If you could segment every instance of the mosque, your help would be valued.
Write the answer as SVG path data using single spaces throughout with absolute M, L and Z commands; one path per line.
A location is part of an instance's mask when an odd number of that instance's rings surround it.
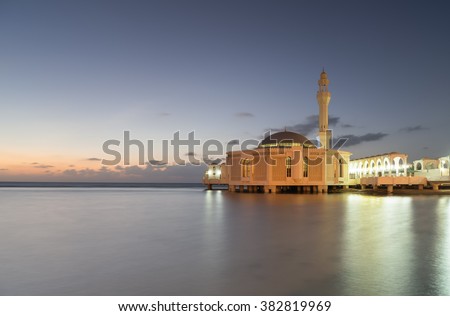
M 332 94 L 328 91 L 329 80 L 326 72 L 323 70 L 318 81 L 317 101 L 319 109 L 318 144 L 315 144 L 302 135 L 291 131 L 283 131 L 269 135 L 259 143 L 256 149 L 228 152 L 224 163 L 209 165 L 203 177 L 203 183 L 210 189 L 215 185 L 227 185 L 229 191 L 274 193 L 287 191 L 292 192 L 309 192 L 326 193 L 331 188 L 347 188 L 351 186 L 366 188 L 386 187 L 388 192 L 392 192 L 395 186 L 407 186 L 421 189 L 430 184 L 436 191 L 440 185 L 450 184 L 449 171 L 449 157 L 415 161 L 411 168 L 407 161 L 408 155 L 403 153 L 393 152 L 352 160 L 350 159 L 352 152 L 332 148 L 332 132 L 328 127 L 328 108 Z M 424 166 L 428 166 L 426 174 Z M 429 178 L 433 175 L 434 179 Z

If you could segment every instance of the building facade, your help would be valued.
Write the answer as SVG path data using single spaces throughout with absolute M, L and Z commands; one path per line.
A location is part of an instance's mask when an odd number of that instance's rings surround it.
M 203 183 L 210 188 L 216 184 L 227 185 L 230 191 L 262 192 L 271 193 L 286 191 L 301 192 L 316 192 L 323 193 L 328 192 L 330 187 L 341 187 L 356 186 L 364 188 L 387 187 L 387 192 L 392 192 L 395 186 L 412 186 L 422 189 L 428 184 L 437 190 L 441 185 L 450 184 L 449 169 L 449 156 L 436 159 L 425 158 L 415 161 L 412 165 L 408 164 L 408 154 L 393 152 L 350 160 L 351 152 L 333 149 L 332 144 L 332 133 L 328 126 L 328 108 L 331 98 L 331 94 L 328 88 L 329 82 L 327 74 L 324 70 L 320 75 L 316 97 L 319 109 L 318 139 L 319 143 L 315 144 L 300 134 L 288 131 L 280 132 L 268 136 L 254 149 L 228 152 L 224 163 L 209 165 L 203 178 Z
M 230 191 L 268 192 L 266 193 L 285 191 L 327 192 L 329 186 L 339 185 L 343 186 L 347 184 L 349 175 L 348 168 L 351 152 L 331 149 L 331 132 L 328 127 L 328 108 L 331 97 L 328 87 L 329 81 L 327 77 L 327 73 L 323 71 L 318 82 L 317 100 L 319 108 L 319 131 L 318 135 L 320 142 L 319 147 L 315 145 L 303 135 L 288 131 L 280 132 L 267 136 L 256 149 L 228 152 L 225 163 L 218 165 L 209 165 L 203 180 L 208 187 L 214 184 L 227 184 Z

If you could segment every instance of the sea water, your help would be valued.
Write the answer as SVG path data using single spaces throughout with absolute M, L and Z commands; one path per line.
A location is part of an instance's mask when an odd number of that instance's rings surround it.
M 90 188 L 82 187 L 0 188 L 0 295 L 450 295 L 450 196 L 366 196 L 358 194 L 269 194 L 233 193 L 225 191 L 206 191 L 200 187 L 104 187 Z

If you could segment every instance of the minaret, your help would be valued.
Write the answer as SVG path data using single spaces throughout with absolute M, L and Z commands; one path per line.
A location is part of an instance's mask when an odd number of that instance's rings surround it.
M 329 149 L 331 146 L 331 130 L 328 129 L 328 106 L 331 98 L 331 94 L 328 90 L 329 81 L 327 77 L 327 73 L 323 70 L 318 81 L 319 89 L 317 92 L 317 100 L 319 107 L 319 137 L 321 144 L 322 148 Z

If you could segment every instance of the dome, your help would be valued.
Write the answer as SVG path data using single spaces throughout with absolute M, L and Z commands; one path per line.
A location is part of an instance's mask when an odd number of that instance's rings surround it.
M 280 132 L 270 135 L 260 142 L 259 147 L 291 147 L 295 146 L 314 147 L 313 143 L 304 136 L 300 134 L 294 132 L 284 131 L 285 132 Z
M 321 79 L 327 79 L 327 73 L 324 71 L 323 70 L 320 76 Z

